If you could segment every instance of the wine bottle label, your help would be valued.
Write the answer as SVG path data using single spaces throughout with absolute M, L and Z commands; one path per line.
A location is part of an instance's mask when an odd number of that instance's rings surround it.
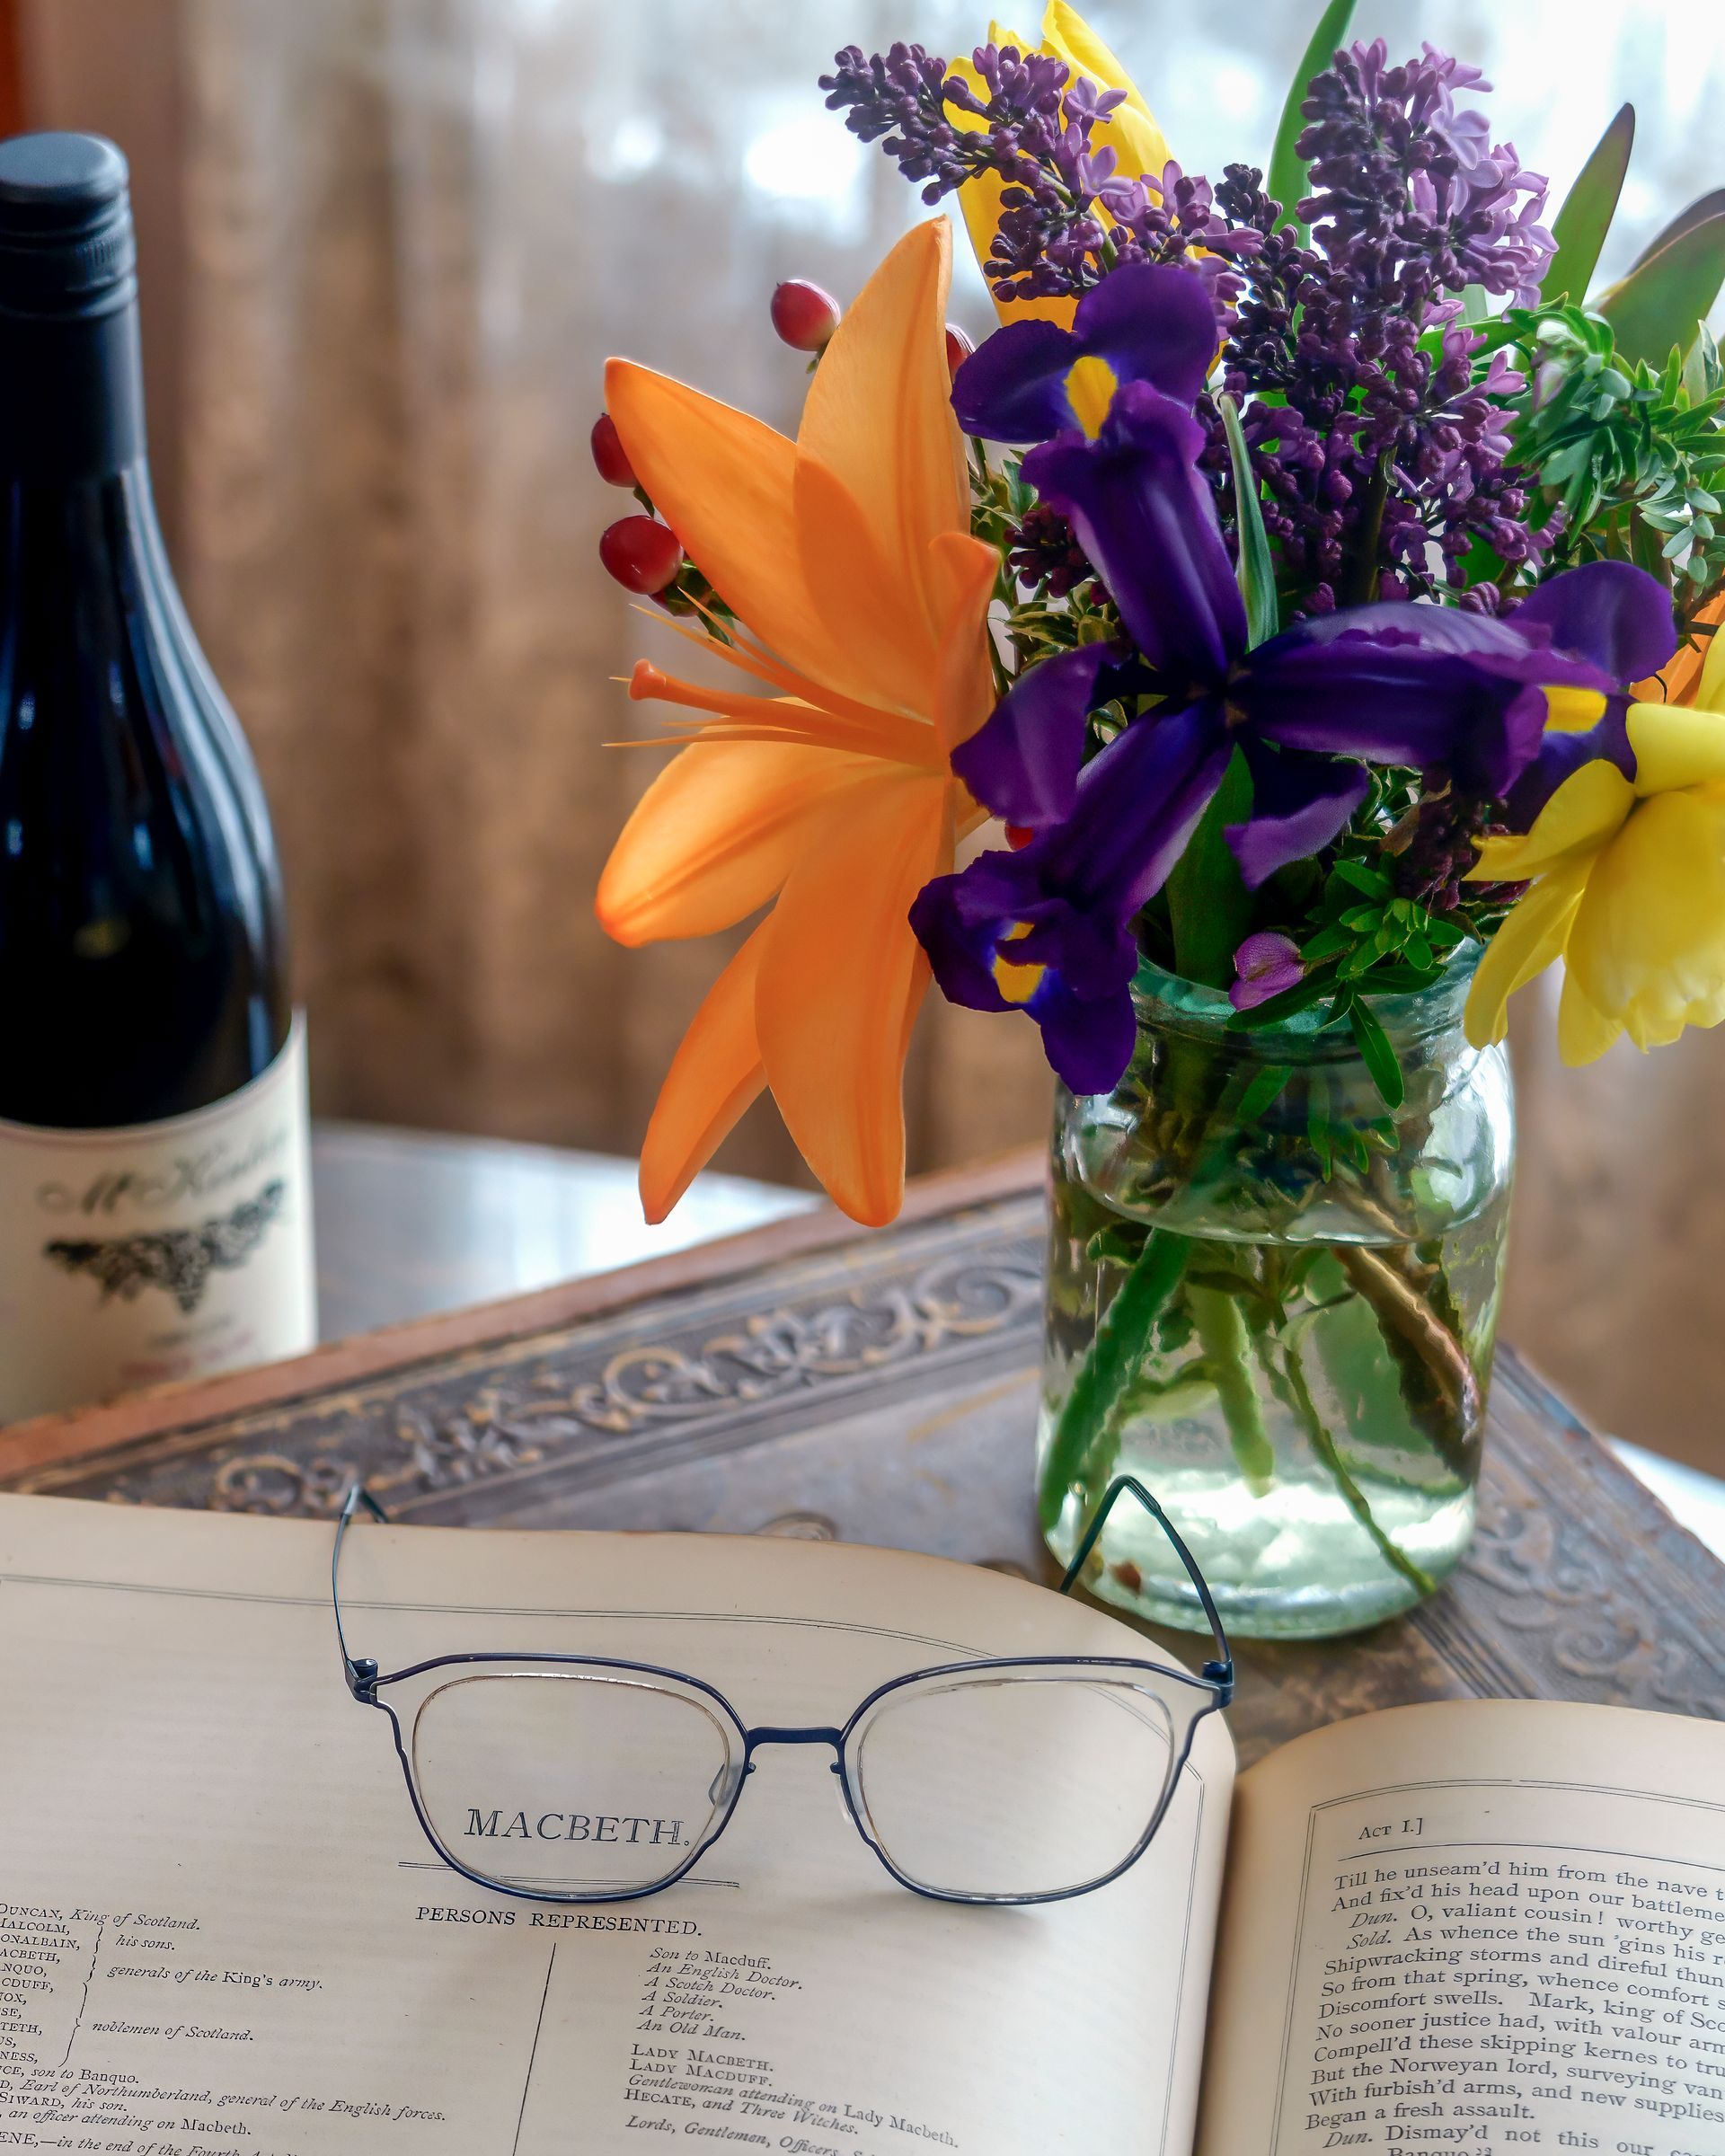
M 137 1388 L 195 1378 L 301 1352 L 315 1342 L 315 1313 L 304 1020 L 299 1017 L 275 1063 L 239 1092 L 189 1115 L 116 1130 L 53 1130 L 0 1120 L 0 1422 L 66 1408 Z

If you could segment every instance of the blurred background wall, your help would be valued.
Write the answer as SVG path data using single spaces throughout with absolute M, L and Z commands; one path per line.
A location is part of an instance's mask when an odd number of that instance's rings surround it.
M 813 86 L 836 46 L 912 38 L 948 54 L 978 42 L 986 18 L 949 0 L 15 0 L 24 110 L 33 124 L 100 127 L 131 153 L 138 199 L 155 466 L 173 555 L 199 629 L 254 744 L 274 805 L 290 887 L 318 1105 L 324 1112 L 632 1152 L 668 1055 L 719 960 L 707 947 L 620 953 L 597 930 L 589 899 L 607 844 L 658 756 L 602 746 L 650 728 L 614 681 L 665 640 L 597 570 L 594 543 L 619 501 L 593 477 L 585 446 L 607 352 L 638 356 L 790 427 L 804 377 L 765 317 L 774 282 L 805 274 L 847 296 L 921 207 L 880 156 L 849 137 Z M 1698 1037 L 1648 1060 L 1624 1049 L 1586 1074 L 1557 1068 L 1547 1012 L 1526 1012 L 1518 1050 L 1526 1149 L 1508 1330 L 1606 1427 L 1722 1465 L 1713 1401 L 1725 1375 L 1725 1038 Z M 1641 114 L 1636 159 L 1605 270 L 1621 268 L 1671 208 L 1724 177 L 1725 13 L 1661 0 L 1361 0 L 1360 28 L 1411 49 L 1423 38 L 1482 63 L 1500 85 L 1494 124 L 1561 191 L 1622 98 Z M 1189 169 L 1262 159 L 1316 0 L 1093 0 L 1090 17 L 1132 68 Z M 1040 1134 L 1048 1087 L 1031 1028 L 929 1006 L 910 1073 L 912 1166 L 949 1165 Z M 798 1173 L 788 1142 L 763 1108 L 730 1140 L 721 1164 L 773 1178 Z M 991 314 L 968 259 L 953 314 L 976 334 Z

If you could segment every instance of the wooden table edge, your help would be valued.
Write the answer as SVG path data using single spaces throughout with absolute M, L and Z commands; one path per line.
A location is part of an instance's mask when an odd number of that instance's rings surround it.
M 58 1462 L 369 1380 L 442 1356 L 552 1330 L 660 1295 L 698 1287 L 748 1268 L 862 1242 L 875 1232 L 827 1206 L 665 1255 L 537 1290 L 342 1338 L 294 1357 L 208 1379 L 155 1388 L 67 1412 L 38 1417 L 0 1429 L 0 1478 L 9 1479 Z M 1046 1153 L 1040 1147 L 1018 1149 L 990 1162 L 915 1178 L 907 1183 L 899 1224 L 913 1224 L 945 1213 L 1039 1190 L 1046 1180 Z

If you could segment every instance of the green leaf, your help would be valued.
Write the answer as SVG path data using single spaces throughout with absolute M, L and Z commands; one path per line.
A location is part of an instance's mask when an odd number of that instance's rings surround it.
M 1725 213 L 1725 188 L 1714 190 L 1696 199 L 1669 221 L 1639 253 L 1632 266 L 1632 270 L 1660 252 L 1680 236 L 1712 217 Z
M 1351 1003 L 1348 1014 L 1354 1039 L 1379 1094 L 1392 1110 L 1401 1105 L 1404 1098 L 1405 1087 L 1400 1065 L 1383 1026 L 1367 1004 L 1357 998 Z
M 1552 489 L 1561 488 L 1582 478 L 1590 469 L 1593 459 L 1593 445 L 1589 443 L 1574 444 L 1537 465 L 1541 484 Z
M 1551 229 L 1558 246 L 1540 287 L 1541 301 L 1550 303 L 1566 296 L 1578 301 L 1585 298 L 1616 208 L 1633 143 L 1635 119 L 1633 106 L 1623 104 L 1587 161 L 1565 199 Z
M 1326 975 L 1308 977 L 1262 1003 L 1243 1011 L 1235 1011 L 1225 1022 L 1230 1030 L 1254 1031 L 1278 1024 L 1322 1001 L 1333 986 L 1333 976 Z
M 1241 1126 L 1245 1127 L 1254 1125 L 1279 1096 L 1294 1075 L 1291 1067 L 1273 1065 L 1266 1066 L 1255 1074 L 1240 1100 L 1234 1113 Z
M 1688 228 L 1634 270 L 1598 301 L 1597 311 L 1611 323 L 1620 358 L 1661 367 L 1673 349 L 1686 355 L 1725 282 L 1725 211 Z
M 1305 125 L 1301 108 L 1312 78 L 1324 71 L 1345 40 L 1353 17 L 1355 0 L 1329 0 L 1298 66 L 1284 106 L 1272 150 L 1266 184 L 1269 195 L 1281 206 L 1280 223 L 1295 225 L 1303 241 L 1308 230 L 1297 218 L 1296 205 L 1307 192 L 1306 166 L 1294 147 Z
M 1333 876 L 1372 897 L 1386 900 L 1392 894 L 1393 888 L 1387 874 L 1361 862 L 1349 857 L 1336 861 L 1332 872 Z
M 1224 989 L 1234 980 L 1234 953 L 1249 931 L 1252 903 L 1224 834 L 1225 826 L 1247 821 L 1252 808 L 1252 780 L 1242 752 L 1235 749 L 1220 784 L 1169 877 L 1167 889 L 1177 971 L 1187 979 Z
M 1234 400 L 1225 392 L 1216 400 L 1225 424 L 1233 471 L 1239 553 L 1237 575 L 1247 614 L 1249 647 L 1253 648 L 1277 635 L 1280 624 L 1273 565 L 1262 515 L 1259 489 Z

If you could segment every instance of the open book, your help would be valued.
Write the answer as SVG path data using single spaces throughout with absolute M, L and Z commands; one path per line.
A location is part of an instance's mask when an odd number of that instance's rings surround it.
M 730 1829 L 688 1878 L 652 1899 L 588 1909 L 507 1899 L 441 1865 L 416 1825 L 384 1718 L 350 1700 L 335 1651 L 329 1598 L 330 1529 L 305 1524 L 0 1497 L 0 2146 L 168 2155 L 637 2156 L 658 2146 L 821 2156 L 1047 2156 L 1051 2150 L 1161 2156 L 1535 2147 L 1702 2156 L 1725 2152 L 1725 1734 L 1717 1726 L 1600 1709 L 1482 1702 L 1393 1710 L 1298 1740 L 1239 1780 L 1220 1717 L 1206 1719 L 1162 1830 L 1136 1867 L 1097 1893 L 1038 1907 L 969 1907 L 924 1901 L 893 1882 L 846 1821 L 818 1749 L 767 1753 Z M 790 1541 L 367 1528 L 349 1538 L 342 1586 L 356 1644 L 385 1666 L 467 1650 L 601 1654 L 699 1670 L 755 1722 L 828 1720 L 891 1675 L 971 1655 L 1140 1654 L 1144 1642 L 1110 1617 L 1013 1579 L 933 1560 Z

